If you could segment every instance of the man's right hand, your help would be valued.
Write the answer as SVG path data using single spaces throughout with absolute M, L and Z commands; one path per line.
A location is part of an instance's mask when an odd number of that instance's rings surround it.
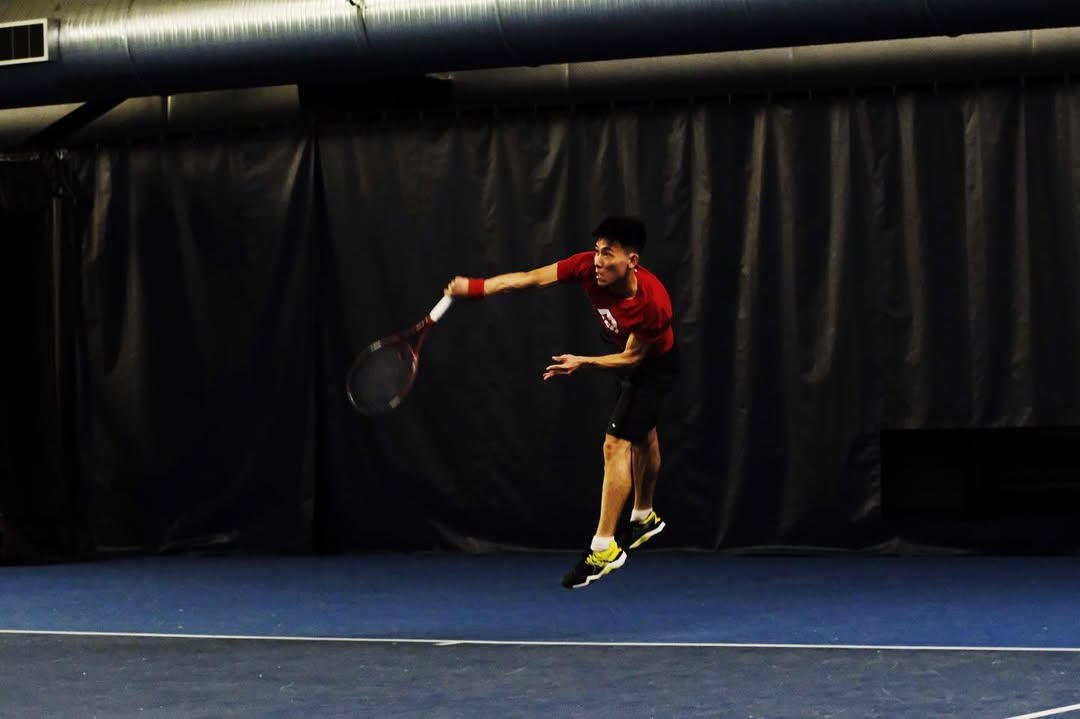
M 469 290 L 469 278 L 458 276 L 452 279 L 444 290 L 444 295 L 452 297 L 467 297 Z

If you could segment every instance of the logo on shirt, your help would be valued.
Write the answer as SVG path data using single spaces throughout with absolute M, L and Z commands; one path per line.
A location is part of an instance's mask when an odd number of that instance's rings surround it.
M 597 311 L 606 328 L 613 333 L 618 333 L 619 330 L 617 322 L 612 313 L 607 309 L 599 309 L 598 307 Z

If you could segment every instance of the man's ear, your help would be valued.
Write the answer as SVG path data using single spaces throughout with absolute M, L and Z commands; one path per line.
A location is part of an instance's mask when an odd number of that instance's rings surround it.
M 640 259 L 638 252 L 632 252 L 628 254 L 629 267 L 632 269 L 636 268 L 638 266 Z

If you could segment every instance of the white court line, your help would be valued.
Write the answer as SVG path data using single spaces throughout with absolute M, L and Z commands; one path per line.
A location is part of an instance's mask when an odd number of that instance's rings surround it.
M 1008 719 L 1036 719 L 1044 717 L 1063 714 L 1075 711 L 1080 711 L 1080 704 L 1074 704 L 1074 705 L 1016 716 L 1007 718 Z
M 1080 653 L 1080 647 L 1023 647 L 955 646 L 881 645 L 693 642 L 570 641 L 453 639 L 445 638 L 396 638 L 266 635 L 241 635 L 170 633 L 0 629 L 0 635 L 35 635 L 101 637 L 183 639 L 331 642 L 366 644 L 414 644 L 440 646 L 470 645 L 477 646 L 606 647 L 727 648 L 762 649 L 852 650 L 899 651 L 979 652 L 1015 652 Z

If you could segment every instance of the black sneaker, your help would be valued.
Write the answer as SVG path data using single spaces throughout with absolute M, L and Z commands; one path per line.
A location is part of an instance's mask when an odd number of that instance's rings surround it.
M 645 520 L 630 523 L 621 540 L 628 550 L 633 550 L 639 548 L 650 539 L 664 530 L 666 524 L 653 510 Z
M 627 555 L 614 540 L 609 548 L 603 551 L 587 551 L 574 568 L 563 577 L 561 586 L 573 589 L 584 587 L 620 567 L 626 562 Z

